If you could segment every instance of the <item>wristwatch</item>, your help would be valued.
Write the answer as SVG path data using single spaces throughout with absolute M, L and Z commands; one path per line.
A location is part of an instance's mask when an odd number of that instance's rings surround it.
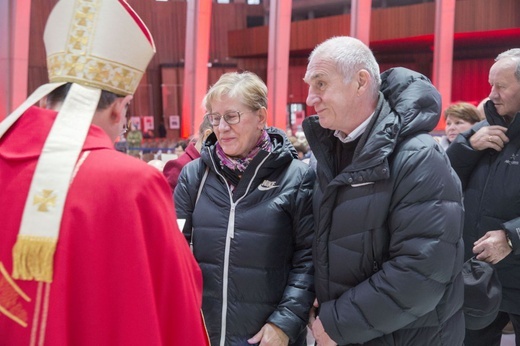
M 513 249 L 512 241 L 511 240 L 507 232 L 505 232 L 507 241 L 510 248 Z

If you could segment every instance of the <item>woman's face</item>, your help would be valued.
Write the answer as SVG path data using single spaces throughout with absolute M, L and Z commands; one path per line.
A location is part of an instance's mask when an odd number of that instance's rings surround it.
M 215 101 L 211 104 L 211 113 L 223 115 L 227 113 L 236 111 L 240 112 L 240 120 L 238 124 L 229 125 L 222 117 L 218 126 L 213 126 L 213 130 L 221 147 L 227 156 L 242 158 L 246 156 L 254 148 L 260 137 L 265 124 L 266 116 L 265 109 L 253 111 L 246 107 L 238 100 L 224 96 L 221 100 Z
M 451 116 L 447 116 L 445 132 L 449 142 L 453 142 L 459 133 L 469 130 L 472 126 L 473 124 L 465 120 L 455 117 Z

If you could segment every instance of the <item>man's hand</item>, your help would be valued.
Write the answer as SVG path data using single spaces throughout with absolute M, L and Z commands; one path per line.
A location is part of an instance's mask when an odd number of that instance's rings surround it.
M 508 130 L 505 127 L 496 125 L 482 127 L 473 135 L 472 135 L 469 141 L 472 148 L 478 151 L 484 150 L 488 148 L 493 149 L 497 151 L 501 151 L 505 144 L 509 142 L 509 140 L 505 133 Z
M 473 248 L 473 253 L 477 254 L 476 259 L 495 264 L 505 258 L 512 250 L 508 243 L 505 231 L 503 230 L 493 230 L 487 232 L 484 236 L 476 241 Z
M 317 309 L 319 306 L 319 304 L 316 297 L 316 299 L 314 301 L 313 305 L 310 310 L 309 313 L 309 320 L 308 324 L 309 328 L 312 328 L 312 325 L 316 319 L 317 315 Z
M 267 322 L 257 334 L 248 340 L 248 344 L 255 344 L 259 343 L 260 346 L 287 346 L 289 342 L 289 338 L 280 328 L 273 324 Z
M 320 319 L 318 315 L 310 326 L 313 335 L 318 346 L 335 346 L 337 345 L 335 341 L 333 341 L 325 331 Z

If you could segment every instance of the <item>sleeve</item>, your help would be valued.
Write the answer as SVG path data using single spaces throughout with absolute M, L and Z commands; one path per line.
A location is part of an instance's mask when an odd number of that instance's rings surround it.
M 385 190 L 390 196 L 391 200 L 386 223 L 389 235 L 388 258 L 383 259 L 380 270 L 356 286 L 346 291 L 337 299 L 321 303 L 319 312 L 319 316 L 328 335 L 339 344 L 361 344 L 403 328 L 434 309 L 446 293 L 447 289 L 461 270 L 463 262 L 463 247 L 461 238 L 463 221 L 462 194 L 458 180 L 450 168 L 447 158 L 433 146 L 419 149 L 401 150 L 394 159 L 391 171 L 394 183 Z M 453 306 L 454 311 L 460 310 L 461 306 Z
M 479 123 L 467 131 L 458 135 L 453 143 L 450 144 L 446 151 L 451 163 L 451 165 L 457 174 L 462 184 L 462 188 L 465 189 L 469 178 L 479 160 L 486 151 L 477 151 L 472 148 L 469 141 L 472 136 L 481 128 L 490 125 L 485 121 Z
M 173 192 L 174 191 L 177 184 L 179 174 L 183 167 L 179 160 L 180 159 L 175 159 L 168 161 L 163 168 L 163 173 L 167 180 L 169 184 L 172 191 Z
M 196 160 L 189 163 L 181 170 L 176 187 L 174 191 L 174 198 L 176 214 L 178 219 L 185 220 L 184 226 L 181 231 L 185 236 L 187 241 L 191 242 L 192 219 L 192 215 L 195 205 L 196 195 L 199 183 L 197 181 L 201 179 L 198 176 L 198 168 L 199 160 Z
M 282 299 L 277 308 L 266 321 L 275 324 L 285 332 L 289 337 L 291 342 L 295 342 L 300 333 L 305 329 L 307 324 L 309 311 L 315 298 L 314 287 L 314 269 L 312 259 L 312 247 L 314 236 L 314 221 L 312 213 L 312 194 L 315 177 L 314 171 L 309 166 L 302 176 L 301 182 L 294 193 L 295 197 L 292 202 L 293 214 L 293 235 L 294 251 L 292 261 L 292 267 Z
M 505 230 L 508 237 L 510 239 L 513 246 L 513 253 L 516 255 L 520 254 L 520 217 L 509 221 L 502 224 L 502 228 Z
M 140 214 L 141 223 L 145 228 L 141 231 L 147 250 L 147 257 L 150 274 L 149 280 L 153 281 L 153 295 L 157 312 L 159 327 L 164 345 L 209 345 L 208 339 L 201 311 L 202 303 L 202 274 L 184 238 L 178 228 L 175 217 L 175 209 L 172 202 L 170 189 L 164 178 L 159 171 L 152 171 L 153 175 L 140 190 L 135 201 Z M 140 279 L 145 280 L 146 276 Z

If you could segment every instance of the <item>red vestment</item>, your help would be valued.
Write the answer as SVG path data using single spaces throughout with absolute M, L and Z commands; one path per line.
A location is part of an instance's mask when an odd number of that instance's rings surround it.
M 12 279 L 12 249 L 18 234 L 23 210 L 37 161 L 53 121 L 57 112 L 31 107 L 0 140 L 0 272 L 0 345 L 7 345 L 209 345 L 200 311 L 202 296 L 202 278 L 200 270 L 176 224 L 170 189 L 161 172 L 143 162 L 114 150 L 111 141 L 102 129 L 94 125 L 90 127 L 83 151 L 88 153 L 72 182 L 66 202 L 54 262 L 54 274 L 52 284 Z

